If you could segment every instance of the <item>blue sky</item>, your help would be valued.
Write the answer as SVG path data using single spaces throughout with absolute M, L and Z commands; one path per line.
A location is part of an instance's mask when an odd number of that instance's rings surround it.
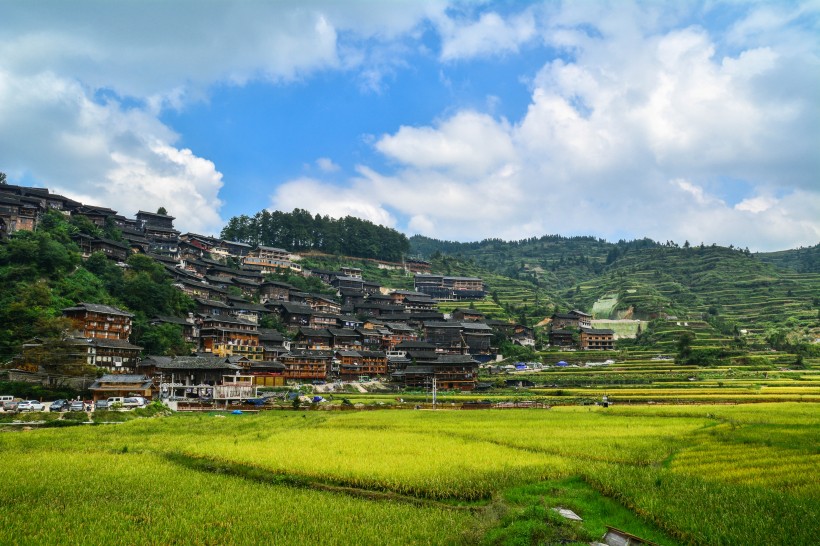
M 127 215 L 165 205 L 181 229 L 216 235 L 230 217 L 262 210 L 302 208 L 329 216 L 355 215 L 413 234 L 463 241 L 494 237 L 514 239 L 550 233 L 730 244 L 764 251 L 820 243 L 820 4 L 816 2 L 522 2 L 370 1 L 232 2 L 3 2 L 0 18 L 0 167 L 12 182 L 44 186 L 80 200 L 112 207 Z

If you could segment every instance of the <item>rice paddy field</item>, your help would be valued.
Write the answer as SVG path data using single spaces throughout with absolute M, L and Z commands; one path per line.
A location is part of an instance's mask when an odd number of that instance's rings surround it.
M 509 544 L 582 544 L 600 538 L 608 524 L 661 544 L 811 544 L 817 541 L 820 499 L 820 403 L 784 402 L 728 405 L 561 406 L 550 409 L 449 411 L 272 411 L 242 415 L 207 413 L 162 415 L 103 425 L 86 424 L 59 428 L 7 427 L 0 432 L 0 542 L 7 544 Z M 563 520 L 552 508 L 570 508 L 585 520 L 579 524 Z

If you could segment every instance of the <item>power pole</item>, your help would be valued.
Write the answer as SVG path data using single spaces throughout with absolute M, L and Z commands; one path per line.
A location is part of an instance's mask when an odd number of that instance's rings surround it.
M 437 399 L 437 380 L 435 376 L 433 376 L 432 383 L 432 397 L 433 409 L 436 409 Z

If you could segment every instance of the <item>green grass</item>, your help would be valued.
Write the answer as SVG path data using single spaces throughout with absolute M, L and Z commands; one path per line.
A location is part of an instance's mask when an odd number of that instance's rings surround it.
M 177 544 L 331 543 L 444 544 L 470 543 L 509 544 L 597 539 L 608 524 L 664 544 L 799 544 L 813 541 L 810 523 L 820 517 L 820 485 L 815 478 L 820 468 L 820 404 L 779 403 L 730 406 L 673 406 L 557 407 L 550 410 L 464 411 L 278 412 L 239 415 L 187 414 L 133 420 L 114 426 L 88 426 L 0 433 L 0 498 L 21 498 L 25 501 L 0 503 L 0 528 L 18 544 L 134 543 Z M 558 505 L 576 510 L 585 520 L 579 527 L 555 518 L 551 509 Z

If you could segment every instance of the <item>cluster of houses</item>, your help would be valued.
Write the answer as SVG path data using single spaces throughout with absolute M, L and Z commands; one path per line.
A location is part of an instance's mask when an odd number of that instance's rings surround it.
M 412 260 L 402 266 L 414 273 L 414 290 L 390 290 L 363 278 L 361 269 L 346 266 L 337 271 L 302 270 L 297 256 L 281 248 L 257 246 L 174 230 L 172 215 L 139 211 L 132 220 L 103 207 L 88 206 L 38 188 L 0 185 L 0 237 L 21 229 L 34 229 L 41 214 L 50 208 L 71 216 L 83 216 L 99 227 L 115 227 L 122 236 L 118 241 L 79 234 L 76 238 L 85 258 L 98 251 L 120 264 L 132 253 L 143 253 L 163 264 L 178 289 L 192 297 L 197 309 L 186 317 L 154 316 L 152 324 L 177 324 L 193 351 L 189 357 L 141 356 L 142 348 L 129 342 L 132 314 L 112 307 L 83 302 L 62 311 L 73 322 L 75 334 L 61 340 L 33 340 L 25 345 L 20 359 L 23 369 L 38 369 L 56 361 L 101 369 L 109 373 L 94 384 L 101 398 L 119 391 L 134 394 L 150 384 L 161 396 L 221 398 L 259 386 L 277 386 L 289 380 L 308 381 L 352 380 L 367 377 L 387 378 L 409 388 L 423 388 L 435 383 L 438 388 L 471 390 L 476 386 L 479 363 L 495 359 L 492 337 L 501 334 L 522 345 L 534 345 L 533 330 L 522 325 L 490 320 L 474 309 L 460 308 L 446 316 L 438 310 L 437 302 L 479 299 L 487 293 L 481 278 L 432 275 L 427 262 Z M 573 345 L 579 330 L 581 349 L 611 349 L 612 336 L 589 327 L 590 316 L 575 310 L 568 315 L 554 315 L 550 341 L 555 346 Z M 326 288 L 325 293 L 309 293 L 283 282 L 271 280 L 267 274 L 284 271 L 317 277 Z M 260 326 L 277 321 L 287 333 Z M 378 267 L 397 267 L 385 262 Z
M 592 328 L 592 316 L 579 310 L 573 310 L 568 313 L 556 313 L 551 316 L 550 329 L 548 336 L 550 345 L 554 347 L 579 349 L 584 350 L 614 350 L 614 331 L 610 329 L 598 329 Z

